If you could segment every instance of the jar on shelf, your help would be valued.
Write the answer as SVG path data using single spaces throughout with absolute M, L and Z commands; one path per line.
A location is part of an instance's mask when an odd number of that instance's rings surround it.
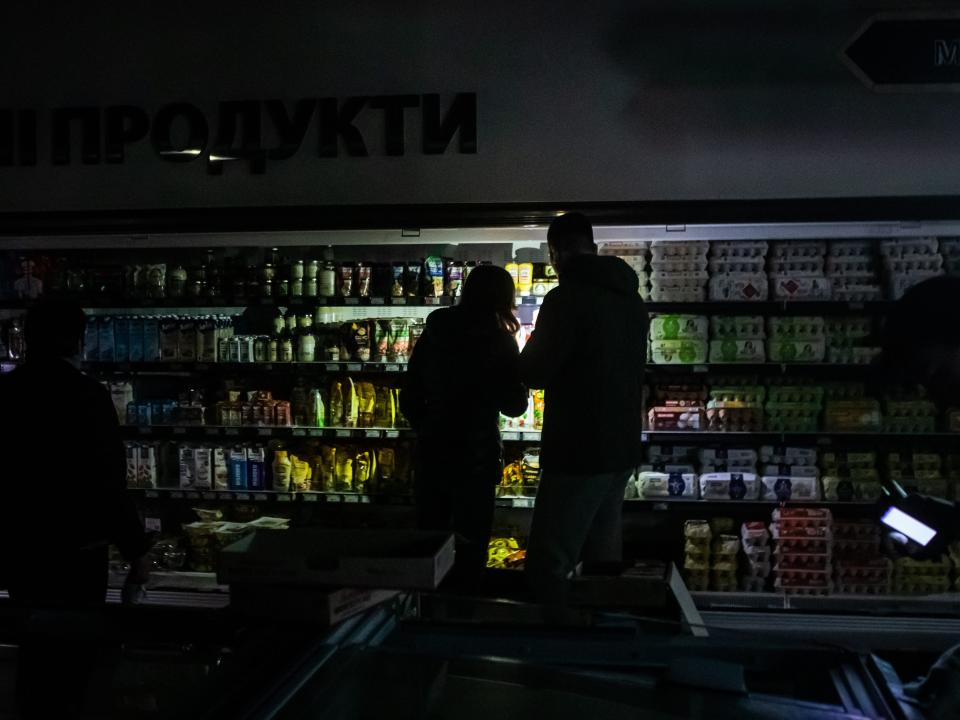
M 303 280 L 305 275 L 305 264 L 303 260 L 298 260 L 291 263 L 290 270 L 290 280 Z
M 306 263 L 304 270 L 304 280 L 317 280 L 320 268 L 320 264 L 318 260 L 314 259 Z
M 187 271 L 181 266 L 177 266 L 167 274 L 167 289 L 169 297 L 174 298 L 179 298 L 184 296 L 187 282 Z
M 317 292 L 320 297 L 331 298 L 336 295 L 336 268 L 332 262 L 327 261 L 319 271 L 318 276 L 318 285 Z

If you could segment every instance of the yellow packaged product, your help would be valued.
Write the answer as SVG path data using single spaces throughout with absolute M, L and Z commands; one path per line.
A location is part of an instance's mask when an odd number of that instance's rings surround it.
M 347 378 L 343 386 L 343 426 L 348 427 L 356 427 L 358 422 L 359 406 L 358 392 L 356 386 L 351 378 Z
M 361 493 L 370 491 L 369 487 L 373 476 L 374 464 L 374 457 L 372 452 L 368 451 L 363 451 L 356 454 L 354 461 L 354 480 L 353 482 L 354 490 Z
M 291 490 L 295 492 L 305 492 L 310 490 L 310 483 L 312 472 L 309 462 L 294 455 L 290 456 L 291 469 L 290 473 L 291 485 Z
M 358 427 L 372 427 L 374 424 L 374 415 L 376 403 L 376 388 L 371 382 L 359 382 L 356 386 L 357 401 L 358 407 Z
M 393 448 L 384 447 L 376 450 L 379 476 L 383 484 L 390 484 L 394 479 L 396 460 L 395 452 Z
M 319 475 L 314 477 L 314 481 L 317 490 L 324 492 L 334 491 L 335 483 L 336 446 L 320 446 L 319 457 L 319 463 L 315 464 L 315 468 L 319 469 Z
M 334 427 L 343 425 L 343 416 L 344 404 L 343 387 L 340 381 L 335 381 L 331 388 L 329 403 L 329 412 L 328 425 Z
M 374 426 L 379 427 L 392 428 L 395 420 L 395 397 L 390 387 L 381 386 L 376 388 L 376 395 L 374 417 Z
M 354 482 L 353 459 L 349 449 L 341 447 L 336 449 L 336 459 L 334 485 L 333 490 L 339 492 L 352 491 Z

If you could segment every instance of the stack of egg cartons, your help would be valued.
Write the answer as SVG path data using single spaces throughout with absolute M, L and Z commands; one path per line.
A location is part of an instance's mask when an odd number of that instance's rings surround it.
M 711 334 L 709 357 L 711 363 L 762 363 L 766 361 L 765 332 L 763 318 L 759 316 L 712 316 L 710 320 Z
M 760 500 L 760 483 L 756 472 L 758 460 L 758 454 L 756 450 L 744 448 L 699 448 L 698 453 L 701 474 L 699 478 L 700 495 L 703 500 Z
M 792 500 L 797 501 L 820 500 L 819 478 L 816 471 L 817 459 L 816 449 L 810 448 L 771 446 L 762 446 L 760 451 L 761 473 L 761 497 L 767 500 L 781 502 Z
M 683 241 L 653 240 L 651 248 L 651 299 L 655 302 L 703 302 L 706 298 L 706 288 L 709 277 L 707 270 L 707 254 L 709 247 L 709 241 Z
M 950 578 L 951 570 L 953 565 L 950 556 L 946 554 L 936 560 L 916 560 L 905 556 L 894 560 L 893 589 L 894 594 L 915 595 L 937 594 L 949 591 L 951 586 Z
M 910 288 L 930 278 L 943 274 L 943 258 L 939 251 L 939 243 L 935 237 L 889 239 L 881 241 L 880 249 L 887 280 L 890 299 L 897 300 Z
M 612 241 L 599 244 L 598 255 L 609 255 L 618 257 L 628 264 L 637 274 L 639 282 L 639 293 L 644 300 L 650 300 L 650 275 L 648 268 L 649 241 Z
M 770 534 L 764 522 L 760 521 L 748 521 L 741 526 L 741 542 L 746 561 L 741 589 L 747 592 L 762 592 L 765 588 L 771 569 L 771 561 Z
M 793 300 L 804 301 L 827 300 L 832 299 L 831 282 L 825 273 L 825 265 L 826 241 L 784 241 L 773 243 L 768 254 L 768 269 L 770 285 L 770 294 L 773 300 Z
M 939 238 L 939 244 L 940 252 L 944 260 L 944 268 L 947 274 L 953 276 L 960 275 L 960 237 L 951 237 L 947 238 Z
M 828 509 L 816 508 L 778 508 L 773 511 L 773 521 L 770 528 L 771 534 L 776 543 L 774 551 L 774 587 L 779 591 L 790 594 L 829 594 L 832 589 L 832 515 Z
M 649 359 L 654 364 L 698 364 L 706 362 L 708 343 L 709 321 L 706 316 L 688 315 L 659 315 L 651 319 L 649 330 Z
M 877 265 L 875 244 L 868 240 L 837 240 L 830 243 L 829 254 L 826 259 L 826 272 L 832 286 L 832 296 L 834 300 L 853 302 L 865 302 L 882 300 L 883 294 Z
M 707 390 L 705 386 L 693 384 L 659 384 L 653 387 L 653 405 L 648 412 L 648 429 L 652 431 L 698 431 L 706 427 L 704 418 Z
M 687 520 L 684 524 L 684 578 L 689 591 L 705 591 L 709 589 L 710 571 L 710 556 L 711 542 L 713 534 L 709 523 L 704 520 Z
M 738 554 L 740 547 L 740 540 L 738 536 L 733 534 L 734 528 L 732 520 L 728 522 L 729 530 L 714 537 L 711 550 L 711 589 L 715 591 L 730 592 L 737 590 L 738 567 Z
M 822 316 L 786 316 L 784 317 L 769 317 L 768 322 L 768 340 L 767 345 L 769 361 L 779 363 L 803 363 L 822 362 L 826 355 L 825 324 Z
M 873 451 L 850 452 L 846 451 L 830 451 L 822 454 L 821 465 L 823 490 L 825 499 L 836 502 L 868 502 L 878 500 L 882 493 L 880 481 L 880 471 L 878 467 L 877 453 Z
M 880 553 L 881 538 L 879 528 L 875 522 L 868 520 L 835 522 L 833 526 L 834 538 L 833 558 L 834 570 L 834 587 L 836 592 L 847 594 L 886 594 L 890 592 L 892 572 L 892 563 Z
M 947 499 L 949 494 L 949 479 L 944 475 L 941 455 L 934 453 L 902 453 L 894 452 L 886 455 L 887 476 L 898 483 L 909 492 L 913 492 Z
M 768 246 L 765 241 L 712 241 L 711 246 L 709 264 L 709 300 L 714 301 L 766 301 L 769 293 L 769 285 L 765 271 L 765 262 Z
M 785 385 L 771 384 L 768 389 L 767 401 L 765 410 L 766 418 L 765 423 L 766 431 L 790 433 L 805 433 L 816 432 L 819 427 L 819 420 L 823 405 L 824 387 L 817 385 Z
M 880 352 L 880 348 L 871 342 L 875 336 L 872 317 L 851 317 L 829 318 L 825 323 L 828 362 L 844 364 L 870 364 Z
M 696 470 L 693 463 L 694 448 L 685 446 L 670 446 L 650 445 L 647 462 L 638 467 L 636 483 L 639 496 L 645 499 L 662 499 L 693 500 L 698 498 Z
M 883 404 L 883 412 L 884 430 L 888 432 L 908 434 L 915 433 L 932 433 L 936 431 L 938 411 L 936 406 L 920 388 L 912 390 L 900 391 L 893 390 L 885 396 Z
M 764 426 L 763 403 L 766 390 L 763 386 L 741 386 L 715 386 L 710 389 L 706 408 L 707 430 L 715 432 L 761 432 Z

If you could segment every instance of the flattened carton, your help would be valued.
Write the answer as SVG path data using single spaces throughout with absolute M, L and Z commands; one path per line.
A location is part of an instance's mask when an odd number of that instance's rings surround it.
M 412 531 L 338 530 L 299 528 L 281 532 L 257 532 L 226 547 L 221 551 L 218 578 L 221 584 L 258 584 L 355 587 L 419 590 L 434 590 L 452 566 L 454 558 L 454 540 L 452 534 Z

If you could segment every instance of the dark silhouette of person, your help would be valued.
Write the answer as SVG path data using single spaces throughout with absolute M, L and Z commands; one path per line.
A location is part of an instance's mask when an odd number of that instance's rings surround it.
M 514 335 L 520 326 L 514 314 L 515 292 L 513 280 L 503 268 L 486 265 L 475 268 L 466 279 L 458 306 L 434 311 L 428 316 L 425 328 L 410 357 L 400 397 L 400 409 L 417 433 L 415 499 L 419 529 L 456 532 L 456 560 L 448 584 L 466 589 L 477 587 L 486 566 L 497 487 L 503 475 L 503 449 L 499 429 L 499 415 L 520 416 L 528 407 L 528 393 L 517 377 L 518 346 Z
M 521 380 L 530 387 L 545 389 L 541 453 L 541 475 L 526 556 L 526 576 L 537 600 L 547 605 L 561 607 L 566 605 L 570 576 L 580 559 L 598 564 L 617 563 L 622 560 L 622 504 L 627 481 L 641 461 L 642 393 L 648 319 L 638 288 L 638 276 L 621 258 L 597 255 L 591 222 L 580 213 L 567 213 L 553 220 L 547 233 L 550 259 L 559 276 L 559 286 L 545 296 L 535 328 L 520 357 Z
M 117 415 L 108 390 L 78 369 L 86 320 L 82 308 L 65 304 L 43 303 L 29 310 L 25 321 L 26 363 L 0 378 L 3 411 L 0 422 L 0 571 L 12 603 L 29 611 L 26 635 L 18 654 L 18 699 L 23 717 L 65 717 L 78 713 L 91 660 L 88 632 L 97 622 L 63 622 L 75 610 L 95 611 L 104 606 L 108 579 L 108 545 L 113 542 L 132 565 L 129 582 L 142 584 L 146 578 L 148 542 L 136 510 L 126 491 L 126 460 Z

